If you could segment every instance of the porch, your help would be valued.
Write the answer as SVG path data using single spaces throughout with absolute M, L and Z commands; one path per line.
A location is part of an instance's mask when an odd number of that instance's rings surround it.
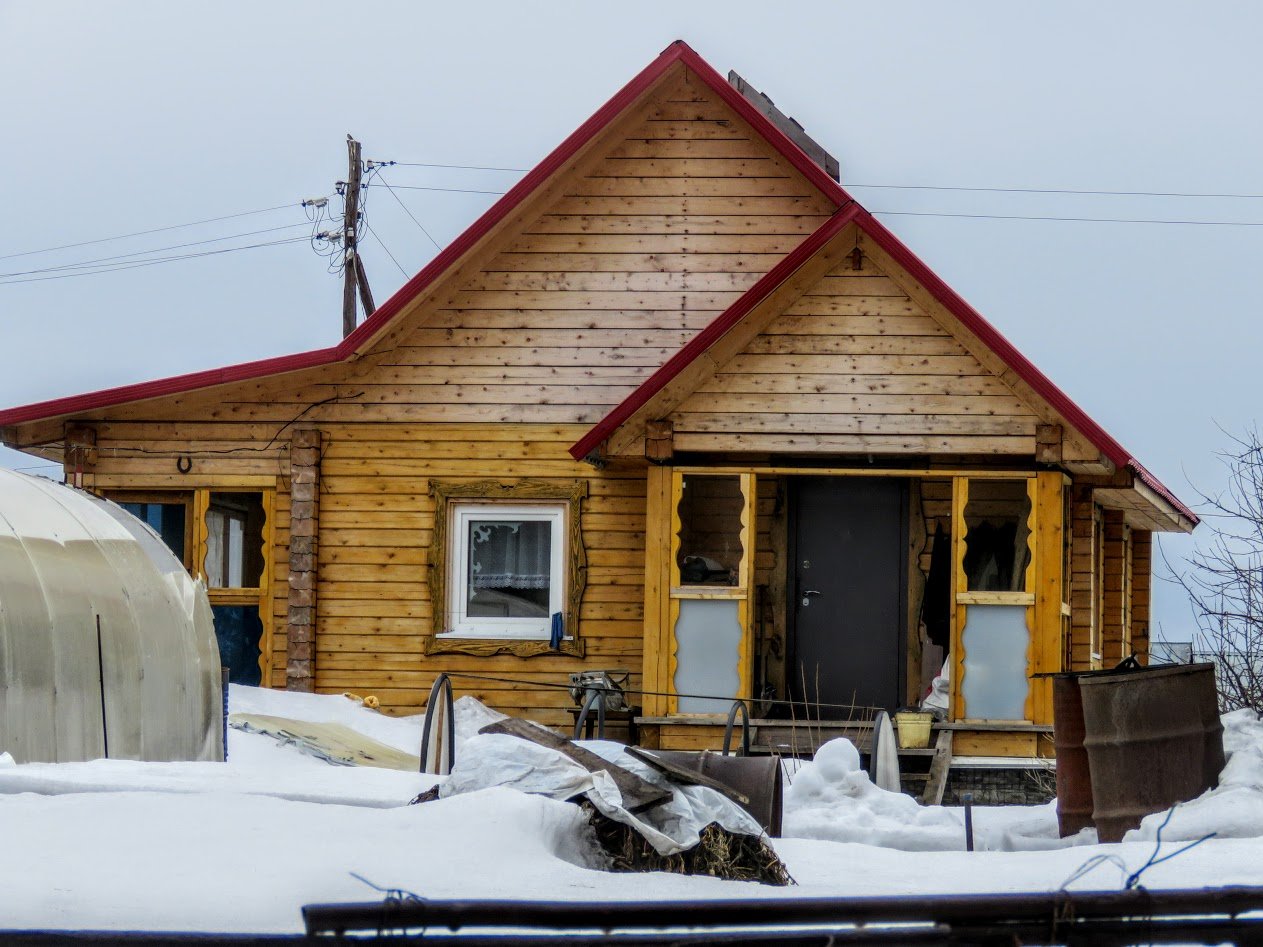
M 1051 755 L 1051 693 L 1045 675 L 1061 670 L 1069 644 L 1070 603 L 1069 478 L 1057 471 L 968 468 L 813 468 L 753 465 L 653 466 L 648 474 L 643 712 L 639 722 L 642 743 L 669 749 L 718 748 L 727 707 L 739 697 L 756 709 L 756 746 L 807 752 L 832 735 L 853 735 L 860 744 L 875 711 L 916 705 L 946 667 L 948 711 L 943 728 L 953 732 L 957 756 L 1038 758 Z

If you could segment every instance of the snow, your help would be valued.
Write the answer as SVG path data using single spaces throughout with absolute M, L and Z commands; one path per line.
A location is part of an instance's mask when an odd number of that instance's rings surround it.
M 72 764 L 15 764 L 0 755 L 0 831 L 7 857 L 0 860 L 0 929 L 111 929 L 281 933 L 302 931 L 300 908 L 306 903 L 379 900 L 382 895 L 357 878 L 431 898 L 624 899 L 902 895 L 1055 890 L 1116 890 L 1151 857 L 1164 813 L 1148 819 L 1119 845 L 1097 845 L 1091 831 L 1060 841 L 1053 806 L 974 808 L 976 852 L 964 852 L 963 813 L 957 808 L 921 807 L 912 799 L 875 788 L 860 769 L 854 748 L 840 740 L 823 747 L 816 760 L 786 773 L 786 837 L 772 842 L 799 886 L 784 888 L 665 874 L 621 875 L 602 871 L 581 811 L 572 804 L 503 787 L 456 792 L 418 806 L 405 805 L 418 792 L 450 778 L 369 768 L 332 766 L 264 736 L 232 730 L 227 763 L 140 763 L 117 760 Z M 1227 762 L 1219 788 L 1177 808 L 1162 834 L 1164 855 L 1213 831 L 1217 836 L 1145 871 L 1142 883 L 1151 888 L 1263 883 L 1263 721 L 1244 710 L 1225 717 Z M 372 738 L 415 754 L 420 742 L 421 718 L 392 719 L 339 696 L 302 695 L 233 687 L 230 710 L 344 724 Z M 495 713 L 464 699 L 455 708 L 458 769 L 488 741 L 467 742 Z

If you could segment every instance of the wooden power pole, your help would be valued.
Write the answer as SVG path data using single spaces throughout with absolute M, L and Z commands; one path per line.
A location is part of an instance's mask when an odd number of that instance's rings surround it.
M 348 134 L 348 175 L 345 187 L 344 201 L 343 240 L 344 282 L 343 303 L 343 329 L 344 337 L 353 332 L 357 325 L 356 298 L 357 289 L 366 316 L 371 315 L 375 307 L 362 261 L 358 251 L 358 232 L 361 179 L 362 173 L 361 144 Z

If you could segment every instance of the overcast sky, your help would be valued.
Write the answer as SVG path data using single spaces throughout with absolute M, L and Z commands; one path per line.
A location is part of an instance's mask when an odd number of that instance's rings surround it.
M 735 67 L 840 158 L 844 185 L 1182 498 L 1223 486 L 1215 452 L 1259 416 L 1263 226 L 1113 223 L 913 215 L 975 215 L 1263 223 L 1262 8 L 1251 3 L 697 3 L 330 3 L 0 2 L 3 229 L 0 276 L 0 405 L 7 406 L 332 344 L 340 335 L 340 284 L 306 240 L 88 275 L 53 267 L 117 256 L 118 262 L 185 254 L 302 237 L 310 230 L 300 200 L 327 195 L 345 174 L 345 134 L 362 139 L 366 159 L 527 169 L 672 41 L 683 37 L 722 72 Z M 502 192 L 519 174 L 396 166 L 383 175 L 436 241 L 446 244 L 495 199 L 494 195 L 418 187 Z M 380 303 L 437 251 L 387 190 L 370 190 L 365 264 Z M 1241 195 L 1192 198 L 909 190 L 916 185 Z M 1189 638 L 1191 619 L 1179 595 L 1158 583 L 1155 617 L 1168 639 Z M 44 254 L 30 251 L 279 206 L 279 210 Z M 0 464 L 31 468 L 35 459 L 0 449 Z M 1188 541 L 1166 539 L 1165 549 L 1180 557 Z

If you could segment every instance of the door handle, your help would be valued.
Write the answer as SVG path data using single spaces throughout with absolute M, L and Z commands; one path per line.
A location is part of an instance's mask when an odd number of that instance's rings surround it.
M 808 606 L 810 601 L 810 597 L 815 596 L 819 596 L 823 594 L 821 591 L 815 590 L 804 590 L 802 593 L 801 605 L 804 607 Z
M 805 590 L 802 594 L 805 596 L 817 596 L 824 594 L 820 591 L 816 590 Z

